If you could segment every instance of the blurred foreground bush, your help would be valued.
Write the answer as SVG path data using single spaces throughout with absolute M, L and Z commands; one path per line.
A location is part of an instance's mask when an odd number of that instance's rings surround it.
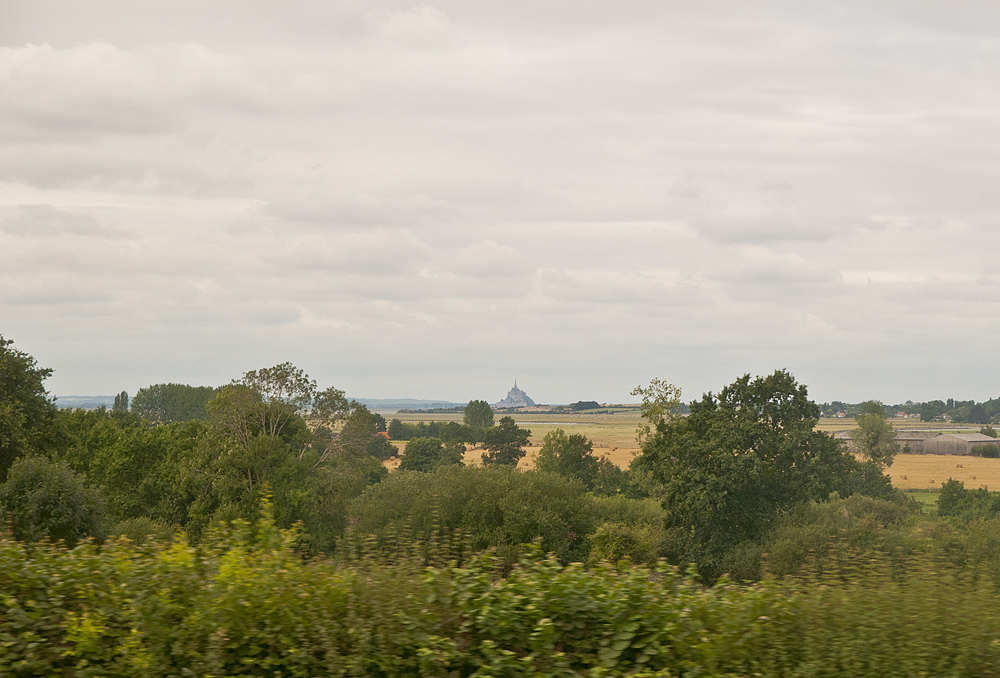
M 30 545 L 0 539 L 0 676 L 572 676 L 653 675 L 750 676 L 992 676 L 1000 674 L 998 596 L 957 572 L 930 562 L 910 562 L 905 577 L 894 577 L 886 560 L 861 561 L 851 577 L 767 581 L 751 588 L 722 582 L 709 588 L 671 568 L 586 569 L 541 556 L 536 547 L 503 578 L 496 558 L 489 553 L 470 559 L 468 567 L 423 567 L 421 559 L 403 559 L 389 565 L 364 558 L 343 562 L 304 560 L 292 547 L 298 536 L 261 519 L 254 535 L 244 523 L 210 534 L 199 549 L 180 541 L 139 546 L 111 539 L 102 546 L 86 543 L 71 551 L 45 543 Z

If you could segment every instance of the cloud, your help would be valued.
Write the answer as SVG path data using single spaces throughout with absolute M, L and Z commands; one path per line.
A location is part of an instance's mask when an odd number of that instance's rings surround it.
M 127 239 L 133 236 L 126 230 L 102 225 L 95 219 L 88 215 L 57 210 L 52 205 L 19 205 L 7 207 L 0 207 L 0 231 L 10 235 L 30 238 L 47 237 L 72 236 L 108 239 Z
M 99 133 L 130 134 L 166 133 L 181 124 L 179 107 L 255 108 L 260 105 L 260 92 L 238 59 L 216 53 L 197 44 L 152 46 L 139 51 L 127 51 L 106 42 L 96 42 L 59 50 L 47 44 L 30 44 L 19 47 L 0 47 L 0 114 L 8 124 L 15 122 L 37 134 L 90 134 Z
M 752 7 L 730 2 L 677 5 L 641 1 L 615 8 L 597 3 L 299 3 L 292 10 L 250 0 L 238 9 L 212 3 L 16 2 L 6 3 L 0 41 L 0 331 L 56 369 L 56 392 L 114 392 L 156 381 L 226 382 L 246 369 L 291 359 L 340 387 L 375 397 L 497 398 L 482 389 L 524 375 L 555 401 L 629 399 L 628 390 L 655 375 L 681 383 L 689 394 L 717 388 L 738 374 L 789 366 L 820 398 L 921 398 L 914 388 L 985 396 L 1000 374 L 983 341 L 1000 330 L 995 251 L 1000 244 L 996 75 L 1000 12 L 852 2 L 832 7 L 781 2 Z M 950 362 L 925 385 L 914 382 L 912 364 L 933 365 L 945 351 Z

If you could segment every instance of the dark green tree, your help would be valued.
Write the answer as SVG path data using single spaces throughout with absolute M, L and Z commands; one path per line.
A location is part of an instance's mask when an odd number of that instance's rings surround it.
M 393 418 L 386 429 L 389 434 L 391 440 L 403 440 L 404 432 L 404 425 L 399 419 Z
M 494 413 L 490 405 L 485 400 L 471 400 L 466 406 L 464 410 L 463 423 L 473 429 L 480 430 L 486 429 L 494 425 Z
M 418 471 L 429 472 L 441 466 L 462 464 L 462 458 L 465 448 L 459 445 L 451 445 L 445 446 L 440 439 L 428 437 L 413 438 L 407 443 L 400 461 L 399 470 L 404 471 Z
M 546 434 L 535 463 L 535 470 L 549 472 L 580 480 L 589 490 L 593 487 L 598 471 L 599 460 L 593 453 L 593 442 L 578 434 L 567 435 L 561 427 Z
M 182 384 L 166 383 L 168 384 L 156 384 L 140 389 L 132 400 L 131 410 L 141 418 L 153 423 L 159 424 L 208 418 L 206 404 L 216 396 L 216 388 L 206 386 L 198 387 Z M 127 394 L 122 393 L 126 396 L 126 409 L 128 409 Z
M 497 425 L 485 430 L 483 436 L 483 440 L 487 453 L 482 455 L 483 465 L 491 465 L 495 464 L 516 466 L 520 459 L 525 456 L 525 452 L 522 448 L 526 446 L 531 432 L 516 425 L 514 419 L 508 415 L 501 418 Z
M 365 449 L 366 453 L 381 461 L 385 461 L 398 454 L 398 450 L 385 435 L 381 434 L 372 437 Z
M 455 422 L 447 422 L 442 425 L 439 434 L 443 442 L 466 443 L 475 443 L 478 436 L 476 430 L 469 426 Z
M 55 424 L 56 406 L 49 397 L 43 383 L 52 373 L 51 369 L 38 367 L 33 357 L 13 347 L 13 342 L 0 336 L 0 483 L 6 478 L 8 470 L 16 459 L 27 452 L 42 452 L 51 449 L 56 440 L 56 429 Z
M 129 409 L 129 395 L 126 391 L 122 391 L 120 394 L 116 395 L 112 409 L 113 412 L 127 412 Z
M 47 537 L 53 541 L 63 540 L 67 546 L 72 547 L 81 539 L 87 537 L 104 538 L 104 506 L 102 498 L 94 489 L 85 486 L 82 477 L 73 472 L 66 464 L 55 462 L 39 456 L 27 456 L 17 459 L 10 469 L 7 480 L 0 488 L 0 508 L 10 519 L 14 538 L 27 542 L 34 542 Z
M 858 483 L 859 464 L 832 435 L 814 430 L 820 414 L 818 406 L 807 398 L 807 390 L 781 369 L 769 376 L 752 379 L 747 374 L 715 395 L 710 393 L 690 405 L 690 416 L 657 422 L 631 469 L 649 473 L 661 493 L 670 539 L 670 558 L 676 563 L 696 562 L 705 574 L 714 577 L 724 570 L 726 553 L 739 544 L 761 539 L 781 512 L 803 501 L 825 499 L 834 491 L 849 495 Z

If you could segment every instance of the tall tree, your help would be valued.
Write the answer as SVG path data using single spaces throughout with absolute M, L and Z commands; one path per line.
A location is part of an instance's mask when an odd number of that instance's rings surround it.
M 43 383 L 52 373 L 51 369 L 38 367 L 33 357 L 13 347 L 13 341 L 0 337 L 0 482 L 6 479 L 7 473 L 16 458 L 30 451 L 43 451 L 54 445 L 56 434 L 55 424 L 56 406 L 49 397 Z
M 481 430 L 494 426 L 494 413 L 490 405 L 485 400 L 471 400 L 466 406 L 464 410 L 463 423 L 471 428 Z
M 505 415 L 496 426 L 484 430 L 483 440 L 487 453 L 482 455 L 483 465 L 491 465 L 495 464 L 516 466 L 520 459 L 525 456 L 525 452 L 522 448 L 527 445 L 531 431 L 517 426 L 513 418 Z
M 599 459 L 593 454 L 593 442 L 579 434 L 568 435 L 560 427 L 546 434 L 536 460 L 535 469 L 539 471 L 556 473 L 582 481 L 588 489 L 592 489 L 598 470 Z
M 881 473 L 888 467 L 892 465 L 895 455 L 899 453 L 901 447 L 897 441 L 897 433 L 885 416 L 885 407 L 880 401 L 872 400 L 862 403 L 859 415 L 855 418 L 859 427 L 852 432 L 852 437 L 857 451 L 865 461 L 871 463 Z
M 121 393 L 115 396 L 112 412 L 127 412 L 129 409 L 129 395 L 126 391 L 122 391 Z
M 737 544 L 760 539 L 782 511 L 802 501 L 826 499 L 833 491 L 850 494 L 859 464 L 831 435 L 814 430 L 820 414 L 819 407 L 808 399 L 806 387 L 798 384 L 788 372 L 780 370 L 769 376 L 752 379 L 747 374 L 715 395 L 710 392 L 691 404 L 689 416 L 657 421 L 631 468 L 650 473 L 659 486 L 667 516 L 666 525 L 671 533 L 671 558 L 678 563 L 697 562 L 706 574 L 721 574 L 726 553 Z

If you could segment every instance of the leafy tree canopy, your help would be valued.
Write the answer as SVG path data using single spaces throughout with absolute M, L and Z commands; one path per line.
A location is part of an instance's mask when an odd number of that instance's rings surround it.
M 18 457 L 30 451 L 44 452 L 54 444 L 56 436 L 54 421 L 57 407 L 49 398 L 43 383 L 52 373 L 51 369 L 38 367 L 33 357 L 13 347 L 13 341 L 0 337 L 0 481 L 5 480 L 9 468 Z
M 535 469 L 544 472 L 550 472 L 581 481 L 587 489 L 603 494 L 612 494 L 619 490 L 623 480 L 621 470 L 610 461 L 593 455 L 593 442 L 579 434 L 567 435 L 563 429 L 555 429 L 545 436 L 535 463 Z
M 498 464 L 515 466 L 525 454 L 523 447 L 527 445 L 531 431 L 517 426 L 513 418 L 509 416 L 504 416 L 497 425 L 484 431 L 483 440 L 487 452 L 481 456 L 484 465 Z
M 405 447 L 400 463 L 399 470 L 404 471 L 410 470 L 428 472 L 445 465 L 463 465 L 462 455 L 465 451 L 464 446 L 456 445 L 443 445 L 440 439 L 427 437 L 411 439 Z
M 892 425 L 886 418 L 884 405 L 879 401 L 872 400 L 862 404 L 860 413 L 856 419 L 859 428 L 852 432 L 852 437 L 857 450 L 867 462 L 872 464 L 881 471 L 892 465 L 895 456 L 900 450 L 896 432 Z
M 54 462 L 39 456 L 26 456 L 17 460 L 10 469 L 7 480 L 0 488 L 0 507 L 10 518 L 14 537 L 20 541 L 35 542 L 47 537 L 53 541 L 63 540 L 67 546 L 72 547 L 81 539 L 87 537 L 103 538 L 104 532 L 104 502 L 94 489 L 85 486 L 82 477 L 73 472 L 66 464 Z
M 139 389 L 131 403 L 131 410 L 141 418 L 153 423 L 160 424 L 201 419 L 207 419 L 206 405 L 216 394 L 217 389 L 206 386 L 197 387 L 184 384 L 162 383 Z M 122 404 L 124 409 L 129 409 L 128 394 L 124 392 L 116 398 L 116 409 Z
M 781 369 L 768 376 L 752 379 L 747 374 L 715 395 L 710 392 L 691 404 L 688 417 L 654 421 L 655 429 L 645 441 L 632 469 L 647 470 L 659 485 L 667 515 L 667 527 L 672 531 L 671 556 L 676 562 L 697 562 L 706 573 L 720 574 L 722 555 L 736 544 L 761 538 L 779 513 L 802 501 L 826 499 L 835 490 L 845 496 L 853 490 L 859 465 L 840 443 L 828 434 L 814 430 L 820 408 L 808 399 L 806 387 L 798 384 L 788 372 Z
M 494 426 L 494 413 L 490 405 L 485 400 L 472 400 L 465 406 L 463 421 L 465 425 L 475 429 L 485 429 Z

